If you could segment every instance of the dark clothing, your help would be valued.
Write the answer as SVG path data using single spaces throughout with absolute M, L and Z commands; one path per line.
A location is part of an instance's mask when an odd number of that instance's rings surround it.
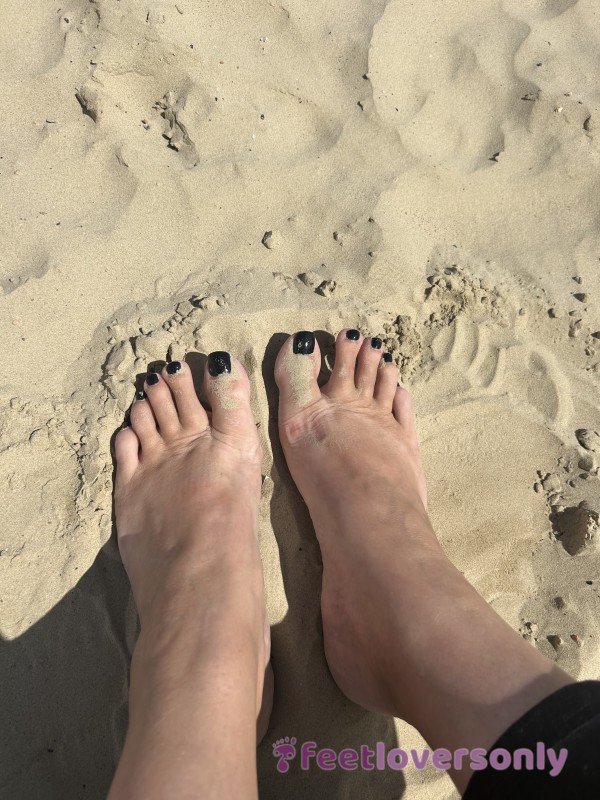
M 553 777 L 548 773 L 551 767 L 546 760 L 546 770 L 510 769 L 500 771 L 490 767 L 474 772 L 462 800 L 519 800 L 523 798 L 550 800 L 600 800 L 600 681 L 586 681 L 565 686 L 542 701 L 519 719 L 502 735 L 488 751 L 488 755 L 498 747 L 512 753 L 519 748 L 527 748 L 535 752 L 539 742 L 558 753 L 564 747 L 568 752 L 563 768 Z

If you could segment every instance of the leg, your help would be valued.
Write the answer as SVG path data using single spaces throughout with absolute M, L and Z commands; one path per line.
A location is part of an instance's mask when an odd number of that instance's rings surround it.
M 319 349 L 311 333 L 297 334 L 285 343 L 276 362 L 276 378 L 280 391 L 279 420 L 280 435 L 290 471 L 309 508 L 322 551 L 323 563 L 322 613 L 326 656 L 334 679 L 349 698 L 369 709 L 402 717 L 418 728 L 431 746 L 450 749 L 489 747 L 511 723 L 551 692 L 573 680 L 523 640 L 483 600 L 445 556 L 427 517 L 425 484 L 409 393 L 397 385 L 398 369 L 381 351 L 381 339 L 363 339 L 356 330 L 342 331 L 337 340 L 335 366 L 328 384 L 320 390 L 316 380 L 320 363 Z M 467 768 L 450 771 L 460 791 L 465 788 L 471 774 Z
M 111 800 L 125 799 L 257 797 L 255 754 L 257 721 L 265 685 L 272 690 L 272 684 L 264 679 L 269 657 L 269 630 L 265 616 L 262 572 L 257 539 L 257 521 L 261 484 L 261 450 L 249 403 L 249 380 L 240 363 L 223 354 L 211 355 L 204 380 L 212 409 L 211 425 L 195 393 L 188 364 L 173 361 L 160 374 L 147 375 L 144 398 L 136 400 L 131 412 L 131 428 L 119 432 L 116 442 L 117 471 L 115 505 L 120 550 L 131 584 L 142 627 L 131 666 L 130 721 L 124 750 L 109 796 Z M 268 716 L 270 698 L 264 702 Z

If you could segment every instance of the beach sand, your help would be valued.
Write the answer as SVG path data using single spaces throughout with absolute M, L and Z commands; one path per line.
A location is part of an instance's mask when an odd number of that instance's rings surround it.
M 424 747 L 419 735 L 404 723 L 368 714 L 344 699 L 326 670 L 319 613 L 320 555 L 308 514 L 288 475 L 276 437 L 277 396 L 271 370 L 285 334 L 314 328 L 325 355 L 321 379 L 326 380 L 335 332 L 346 325 L 383 338 L 414 395 L 435 527 L 449 556 L 502 616 L 537 648 L 577 678 L 599 677 L 599 558 L 600 362 L 599 229 L 600 151 L 600 11 L 595 0 L 413 0 L 320 2 L 76 0 L 63 5 L 34 0 L 19 6 L 0 0 L 0 209 L 0 312 L 3 352 L 0 416 L 0 466 L 4 522 L 0 535 L 0 796 L 7 800 L 104 798 L 124 739 L 129 658 L 138 631 L 135 612 L 113 538 L 111 442 L 149 365 L 186 356 L 199 379 L 207 352 L 230 349 L 242 360 L 254 383 L 253 405 L 265 449 L 261 539 L 276 685 L 272 726 L 258 753 L 261 798 L 445 800 L 456 796 L 448 776 L 437 771 L 333 772 L 276 772 L 271 743 L 286 735 L 328 746 Z

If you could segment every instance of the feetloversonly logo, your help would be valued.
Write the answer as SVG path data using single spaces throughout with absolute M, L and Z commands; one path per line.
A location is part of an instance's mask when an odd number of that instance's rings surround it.
M 518 748 L 512 752 L 500 747 L 489 751 L 482 748 L 449 750 L 445 749 L 423 750 L 395 748 L 387 750 L 383 742 L 377 742 L 374 750 L 363 744 L 359 749 L 346 748 L 339 751 L 329 748 L 318 749 L 315 741 L 309 741 L 298 745 L 296 737 L 286 737 L 273 742 L 273 756 L 278 759 L 276 767 L 282 775 L 289 771 L 291 762 L 299 756 L 300 769 L 307 771 L 314 767 L 324 771 L 331 771 L 339 768 L 349 771 L 360 769 L 368 771 L 389 769 L 402 770 L 410 765 L 423 770 L 430 764 L 437 769 L 442 770 L 470 768 L 476 772 L 490 767 L 500 771 L 510 769 L 547 771 L 550 776 L 555 777 L 563 770 L 568 754 L 567 748 L 562 748 L 557 752 L 552 748 L 547 748 L 543 742 L 537 742 L 535 748 Z

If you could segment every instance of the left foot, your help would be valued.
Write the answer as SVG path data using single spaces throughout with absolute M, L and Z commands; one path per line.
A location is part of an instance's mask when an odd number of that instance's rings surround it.
M 259 735 L 265 732 L 271 705 L 272 681 L 269 665 L 270 641 L 263 596 L 263 578 L 257 538 L 258 509 L 261 490 L 261 449 L 251 409 L 249 379 L 240 362 L 224 354 L 212 354 L 205 370 L 205 389 L 212 408 L 211 422 L 195 393 L 190 367 L 183 361 L 169 364 L 159 373 L 149 373 L 144 384 L 144 396 L 136 399 L 130 413 L 131 426 L 117 434 L 115 446 L 117 463 L 115 509 L 120 552 L 132 586 L 142 630 L 134 658 L 142 653 L 158 655 L 179 650 L 185 662 L 184 641 L 195 642 L 201 649 L 198 660 L 212 659 L 211 668 L 234 680 L 242 680 L 250 665 L 255 662 L 256 714 L 263 704 Z M 262 705 L 265 682 L 267 697 Z

